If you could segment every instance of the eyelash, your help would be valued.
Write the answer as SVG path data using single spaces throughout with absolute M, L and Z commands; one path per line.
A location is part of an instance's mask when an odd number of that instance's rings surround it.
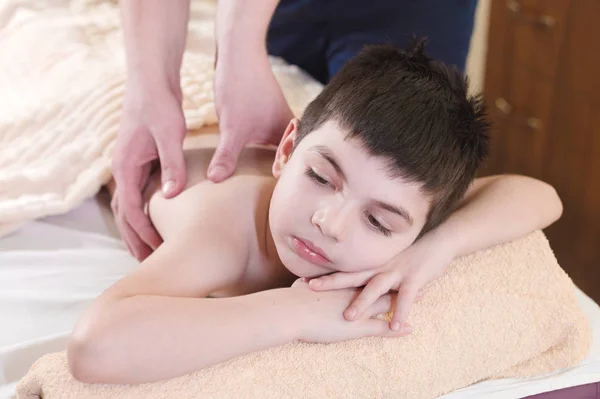
M 370 227 L 378 231 L 387 237 L 391 236 L 391 231 L 380 224 L 374 216 L 367 212 L 365 212 L 365 216 Z M 319 175 L 310 167 L 306 169 L 305 174 L 307 176 L 317 184 L 324 187 L 333 185 Z
M 369 224 L 372 228 L 376 229 L 387 237 L 391 236 L 391 231 L 380 224 L 374 216 L 369 213 L 365 211 L 365 215 Z M 372 219 L 375 223 L 371 222 Z
M 316 183 L 322 186 L 332 186 L 330 182 L 319 175 L 311 168 L 310 167 L 306 169 L 305 174 Z

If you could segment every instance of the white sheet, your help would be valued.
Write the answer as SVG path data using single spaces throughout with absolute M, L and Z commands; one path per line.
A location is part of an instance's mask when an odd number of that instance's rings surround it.
M 137 263 L 127 252 L 120 240 L 105 201 L 98 197 L 87 201 L 81 206 L 65 215 L 51 217 L 30 223 L 17 232 L 0 240 L 0 356 L 0 399 L 12 398 L 16 384 L 35 360 L 44 354 L 65 349 L 67 336 L 85 307 L 107 287 L 136 267 Z M 600 381 L 600 306 L 578 289 L 578 296 L 582 307 L 592 323 L 594 342 L 586 359 L 578 366 L 542 377 L 526 379 L 507 379 L 482 382 L 440 397 L 444 399 L 497 398 L 517 398 L 567 387 Z

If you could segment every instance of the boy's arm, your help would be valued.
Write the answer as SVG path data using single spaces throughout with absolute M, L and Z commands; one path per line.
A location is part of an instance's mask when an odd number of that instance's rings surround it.
M 181 237 L 183 244 L 164 244 L 145 262 L 144 266 L 106 291 L 91 307 L 77 325 L 69 341 L 68 358 L 70 371 L 76 379 L 91 383 L 146 383 L 183 375 L 253 352 L 299 340 L 309 342 L 333 342 L 369 336 L 399 337 L 408 334 L 406 330 L 395 332 L 389 330 L 385 321 L 371 317 L 389 311 L 391 303 L 390 295 L 383 296 L 366 312 L 363 320 L 349 324 L 340 314 L 358 293 L 355 289 L 318 293 L 309 289 L 306 283 L 297 283 L 292 287 L 275 289 L 237 297 L 217 299 L 185 297 L 195 295 L 207 295 L 210 285 L 217 287 L 238 276 L 229 274 L 227 266 L 240 261 L 233 246 L 228 246 L 227 236 L 214 235 L 193 236 L 198 242 Z M 206 267 L 210 270 L 206 279 L 198 277 Z M 191 244 L 200 249 L 190 252 Z
M 513 175 L 501 175 L 476 179 L 468 190 L 458 209 L 443 223 L 435 229 L 429 232 L 381 268 L 366 272 L 350 273 L 337 273 L 312 280 L 309 284 L 312 289 L 320 291 L 367 285 L 358 297 L 344 313 L 347 320 L 355 320 L 381 295 L 391 289 L 398 290 L 396 310 L 391 325 L 392 329 L 400 328 L 407 318 L 411 307 L 421 288 L 444 272 L 453 259 L 496 245 L 514 240 L 534 231 L 549 226 L 561 216 L 562 204 L 554 188 L 546 183 L 529 177 Z
M 126 277 L 107 290 L 92 304 L 76 327 L 70 339 L 68 351 L 69 366 L 72 373 L 79 380 L 96 383 L 142 383 L 183 375 L 246 353 L 289 342 L 295 339 L 297 321 L 291 317 L 292 313 L 282 290 L 274 290 L 248 296 L 220 299 L 203 298 L 212 291 L 227 285 L 240 277 L 233 266 L 238 266 L 245 254 L 229 241 L 230 237 L 216 232 L 200 235 L 197 229 L 165 243 L 150 256 L 139 269 Z
M 390 307 L 390 296 L 384 297 L 366 313 L 366 319 L 356 323 L 349 323 L 340 316 L 343 310 L 357 294 L 356 290 L 316 293 L 306 287 L 282 288 L 238 297 L 219 299 L 204 298 L 210 294 L 237 283 L 243 278 L 248 258 L 247 237 L 256 231 L 247 232 L 246 212 L 240 210 L 238 198 L 240 193 L 233 189 L 236 184 L 231 180 L 218 185 L 195 185 L 169 201 L 159 197 L 151 207 L 159 227 L 168 233 L 164 243 L 133 272 L 108 289 L 92 304 L 75 328 L 69 342 L 68 357 L 71 373 L 80 381 L 100 383 L 140 383 L 160 380 L 182 375 L 252 352 L 298 340 L 313 342 L 330 342 L 374 335 L 397 336 L 405 333 L 389 332 L 386 322 L 369 318 L 375 314 L 387 312 Z
M 517 239 L 536 230 L 546 228 L 560 218 L 562 211 L 562 203 L 554 188 L 549 184 L 529 177 L 517 175 L 499 175 L 476 179 L 467 192 L 459 208 L 443 223 L 429 233 L 437 238 L 439 243 L 449 247 L 454 258 L 463 256 L 474 252 Z

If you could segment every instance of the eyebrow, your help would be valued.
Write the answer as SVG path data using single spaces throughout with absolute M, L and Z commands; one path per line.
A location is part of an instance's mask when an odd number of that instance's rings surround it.
M 397 214 L 406 220 L 407 223 L 411 226 L 413 225 L 413 221 L 411 216 L 410 215 L 405 209 L 396 207 L 392 205 L 385 203 L 381 201 L 376 201 L 376 205 L 381 208 L 391 212 Z
M 318 145 L 313 148 L 320 156 L 328 161 L 345 182 L 347 182 L 346 176 L 343 171 L 332 152 L 328 147 L 322 145 Z
M 313 147 L 313 148 L 317 154 L 326 160 L 332 165 L 336 172 L 340 175 L 344 182 L 348 182 L 342 169 L 336 159 L 334 155 L 328 147 L 321 145 L 317 145 Z M 386 203 L 382 201 L 376 200 L 375 202 L 376 206 L 388 211 L 396 214 L 402 217 L 411 227 L 413 224 L 413 220 L 410 214 L 403 208 L 399 207 Z

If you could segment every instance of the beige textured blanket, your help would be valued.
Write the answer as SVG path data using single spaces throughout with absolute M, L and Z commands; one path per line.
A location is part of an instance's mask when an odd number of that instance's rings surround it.
M 87 0 L 1 0 L 0 8 L 0 236 L 17 228 L 26 221 L 43 216 L 67 212 L 97 192 L 110 178 L 111 153 L 118 130 L 125 79 L 125 60 L 117 1 Z M 188 40 L 181 73 L 185 116 L 189 131 L 217 123 L 212 88 L 214 57 L 214 0 L 192 1 Z M 323 87 L 297 68 L 286 64 L 278 59 L 272 59 L 273 70 L 293 111 L 298 115 Z
M 55 353 L 44 356 L 34 364 L 17 388 L 19 399 L 173 398 L 353 398 L 431 398 L 486 379 L 509 377 L 525 377 L 548 373 L 577 364 L 584 358 L 591 344 L 591 332 L 589 323 L 578 306 L 573 283 L 559 266 L 543 233 L 538 231 L 522 239 L 456 260 L 443 276 L 426 287 L 425 298 L 416 304 L 409 318 L 414 330 L 410 336 L 396 339 L 368 338 L 341 343 L 324 345 L 295 343 L 241 357 L 196 373 L 162 382 L 135 386 L 83 384 L 73 379 L 67 371 L 65 353 Z

